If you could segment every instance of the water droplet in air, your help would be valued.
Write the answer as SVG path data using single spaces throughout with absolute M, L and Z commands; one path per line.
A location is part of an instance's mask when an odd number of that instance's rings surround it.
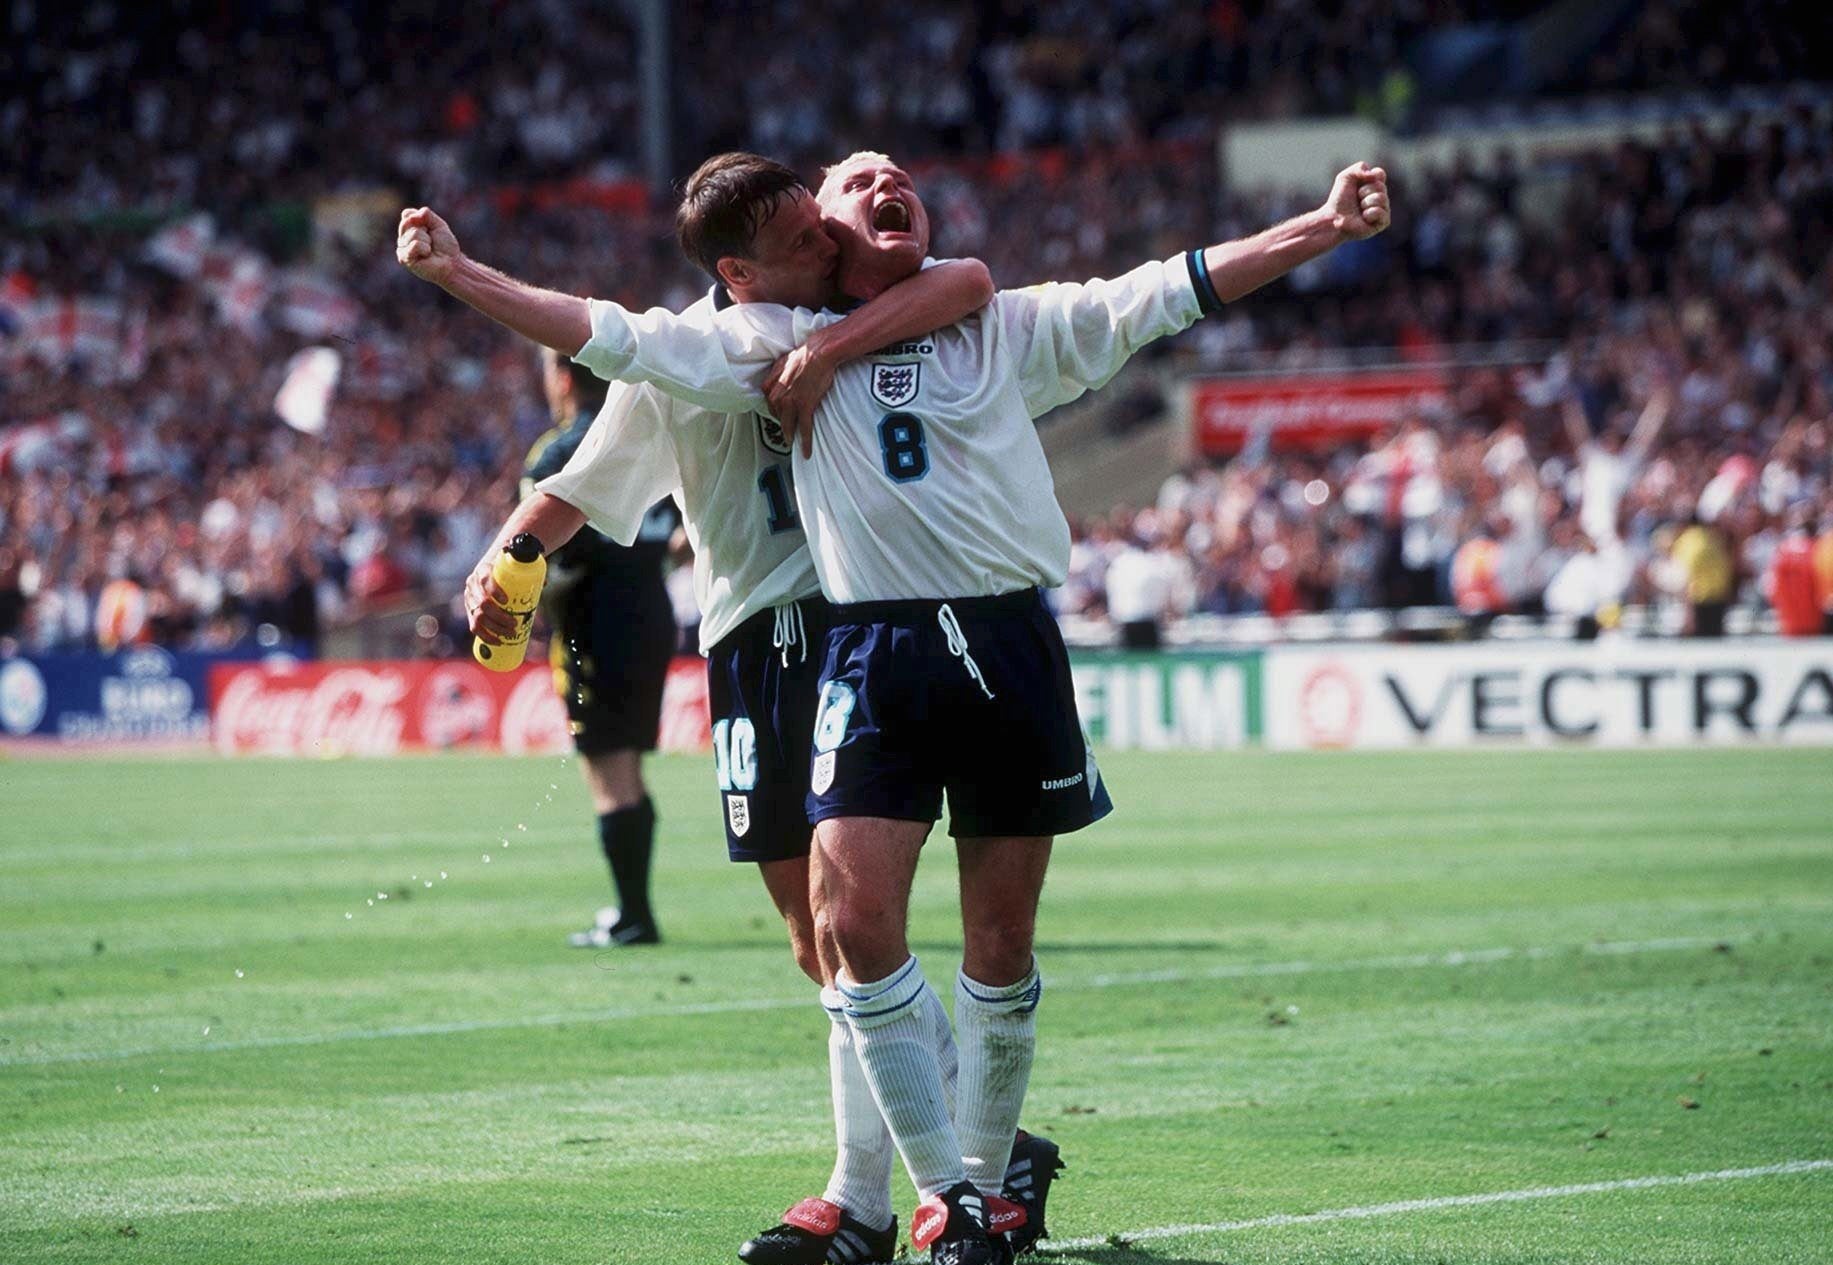
M 347 920 L 353 919 L 353 913 L 348 911 L 347 910 L 344 916 Z
M 441 880 L 445 880 L 448 876 L 446 871 L 442 870 L 439 876 Z
M 516 827 L 518 831 L 526 832 L 527 826 L 522 823 L 518 823 Z
M 154 1094 L 161 1093 L 160 1086 L 156 1085 L 152 1085 L 152 1091 Z
M 490 863 L 491 859 L 490 853 L 484 853 L 481 858 L 484 863 Z
M 424 880 L 424 887 L 429 889 L 433 887 L 433 880 Z
M 557 783 L 550 783 L 550 790 L 557 789 Z
M 377 894 L 377 899 L 384 900 L 388 899 L 388 893 L 379 890 Z
M 366 904 L 372 908 L 375 902 L 373 898 L 366 898 Z
M 234 971 L 235 977 L 239 979 L 244 978 L 245 973 L 243 969 L 238 968 Z
M 210 1025 L 205 1025 L 202 1030 L 202 1034 L 206 1036 L 210 1033 L 211 1029 Z

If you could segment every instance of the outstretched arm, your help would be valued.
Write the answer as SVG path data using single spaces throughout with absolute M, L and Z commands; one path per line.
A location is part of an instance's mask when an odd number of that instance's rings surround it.
M 1193 322 L 1345 242 L 1375 235 L 1390 223 L 1385 174 L 1382 169 L 1359 163 L 1337 174 L 1328 199 L 1316 210 L 1239 241 L 1189 251 L 1169 260 L 1149 262 L 1120 277 L 1000 292 L 994 303 L 1014 351 L 1027 407 L 1034 418 L 1106 383 L 1146 344 L 1188 328 Z
M 1665 382 L 1655 388 L 1638 420 L 1626 445 L 1626 450 L 1632 460 L 1638 464 L 1644 461 L 1664 428 L 1672 411 L 1673 393 Z
M 1590 426 L 1583 406 L 1575 389 L 1567 392 L 1561 404 L 1561 417 L 1569 445 L 1575 458 L 1582 459 L 1591 440 Z
M 1385 170 L 1360 162 L 1338 173 L 1324 205 L 1242 240 L 1207 247 L 1202 259 L 1215 302 L 1233 302 L 1347 241 L 1366 239 L 1384 230 L 1391 221 Z
M 830 388 L 835 373 L 842 365 L 898 341 L 918 337 L 967 317 L 991 301 L 995 290 L 990 273 L 982 262 L 971 259 L 945 262 L 923 270 L 888 289 L 839 322 L 815 330 L 803 344 L 778 359 L 763 383 L 772 412 L 791 441 L 800 436 L 804 455 L 812 451 L 812 424 L 815 410 Z
M 437 285 L 504 326 L 536 342 L 569 356 L 576 355 L 593 333 L 586 299 L 530 286 L 464 256 L 448 223 L 427 207 L 404 209 L 398 226 L 397 259 L 414 274 Z

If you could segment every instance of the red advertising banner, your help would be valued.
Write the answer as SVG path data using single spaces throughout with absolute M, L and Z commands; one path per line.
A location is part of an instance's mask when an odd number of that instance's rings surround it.
M 407 751 L 461 748 L 502 751 L 508 754 L 558 754 L 572 750 L 567 718 L 548 667 L 531 665 L 513 673 L 495 673 L 467 661 L 317 662 L 282 665 L 222 663 L 211 668 L 209 682 L 211 739 L 218 752 L 298 756 L 389 755 Z M 671 663 L 664 691 L 660 743 L 664 750 L 705 750 L 711 745 L 704 664 L 698 657 L 679 657 Z
M 1379 435 L 1407 412 L 1445 404 L 1448 388 L 1443 374 L 1436 369 L 1393 368 L 1367 371 L 1193 379 L 1189 383 L 1189 404 L 1196 450 L 1206 455 L 1226 455 L 1242 450 L 1256 433 L 1266 429 L 1273 449 L 1322 448 Z

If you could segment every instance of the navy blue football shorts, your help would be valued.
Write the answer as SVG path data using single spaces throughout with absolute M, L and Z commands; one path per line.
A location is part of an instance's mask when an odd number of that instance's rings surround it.
M 1035 589 L 986 598 L 836 604 L 827 638 L 813 746 L 808 819 L 867 816 L 927 822 L 938 820 L 945 793 L 950 811 L 949 833 L 956 838 L 1058 835 L 1080 830 L 1113 809 L 1079 721 L 1068 659 L 1058 626 Z
M 766 862 L 808 855 L 812 828 L 807 814 L 808 772 L 822 655 L 830 608 L 823 598 L 813 597 L 755 614 L 713 647 L 708 656 L 708 689 L 715 762 L 729 857 L 733 862 Z

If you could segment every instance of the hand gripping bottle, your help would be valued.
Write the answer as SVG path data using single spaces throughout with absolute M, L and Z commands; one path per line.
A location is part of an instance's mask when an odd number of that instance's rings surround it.
M 545 580 L 546 564 L 540 540 L 525 531 L 517 535 L 504 548 L 493 566 L 492 577 L 508 597 L 504 607 L 517 619 L 517 629 L 511 637 L 494 646 L 480 639 L 474 639 L 474 657 L 482 666 L 495 671 L 511 671 L 522 664 L 531 631 L 534 614 Z

